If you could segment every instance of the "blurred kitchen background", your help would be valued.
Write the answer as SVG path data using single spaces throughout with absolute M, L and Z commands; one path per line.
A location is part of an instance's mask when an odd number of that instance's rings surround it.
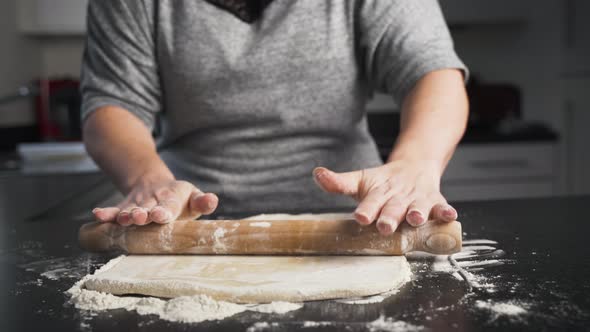
M 480 200 L 590 193 L 590 76 L 590 0 L 440 0 L 455 41 L 458 53 L 470 68 L 473 77 L 468 87 L 471 100 L 471 117 L 468 130 L 444 178 L 443 189 L 449 200 Z M 64 210 L 64 199 L 91 195 L 90 201 L 78 202 L 88 207 L 112 189 L 85 153 L 80 141 L 78 79 L 84 43 L 86 0 L 1 0 L 0 5 L 0 218 L 4 209 L 3 204 L 16 204 L 23 199 L 35 200 L 38 211 L 23 211 L 28 216 L 51 209 Z M 384 155 L 390 150 L 399 125 L 399 107 L 387 96 L 376 96 L 369 106 L 370 127 Z

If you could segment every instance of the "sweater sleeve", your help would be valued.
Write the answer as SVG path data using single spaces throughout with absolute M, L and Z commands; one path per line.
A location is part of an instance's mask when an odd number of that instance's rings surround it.
M 116 1 L 90 0 L 87 15 L 87 36 L 81 73 L 82 115 L 83 120 L 99 108 L 106 106 L 118 106 L 132 113 L 144 122 L 148 128 L 153 129 L 156 113 L 162 109 L 162 95 L 158 71 L 154 38 L 153 5 L 149 0 L 120 0 Z
M 422 77 L 430 72 L 437 70 L 454 68 L 462 71 L 467 81 L 468 71 L 466 67 L 456 54 L 451 36 L 441 11 L 437 0 L 361 0 L 357 5 L 357 52 L 368 79 L 374 90 L 392 95 L 400 103 Z

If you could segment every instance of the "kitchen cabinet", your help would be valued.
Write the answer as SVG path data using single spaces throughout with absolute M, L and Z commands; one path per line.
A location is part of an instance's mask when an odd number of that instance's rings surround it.
M 444 175 L 441 188 L 443 193 L 448 200 L 455 201 L 464 201 L 513 198 L 549 196 L 555 194 L 559 187 L 559 165 L 556 165 L 558 146 L 553 142 L 539 142 L 537 143 L 507 143 L 485 144 L 467 144 L 459 146 Z
M 19 0 L 19 20 L 20 31 L 26 34 L 37 35 L 81 35 L 85 33 L 86 9 L 88 0 Z
M 518 23 L 525 21 L 527 12 L 526 1 L 500 0 L 488 1 L 490 0 L 439 0 L 442 10 L 449 25 L 495 24 Z
M 590 193 L 590 151 L 590 96 L 587 89 L 590 85 L 590 78 L 585 79 L 571 79 L 564 82 L 565 107 L 564 122 L 565 128 L 564 133 L 564 137 L 566 141 L 566 149 L 565 153 L 567 164 L 565 179 L 566 189 L 569 194 L 579 194 Z
M 576 76 L 583 75 L 590 76 L 590 20 L 587 19 L 590 14 L 590 1 L 584 0 L 567 0 L 563 2 L 566 14 L 564 44 L 565 42 L 565 60 L 564 64 L 566 74 L 570 76 Z

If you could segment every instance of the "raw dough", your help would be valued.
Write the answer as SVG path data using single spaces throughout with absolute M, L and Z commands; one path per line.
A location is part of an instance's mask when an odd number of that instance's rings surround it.
M 118 295 L 129 294 L 138 294 L 169 298 L 204 294 L 210 296 L 214 299 L 239 303 L 268 303 L 274 301 L 298 302 L 303 301 L 367 296 L 394 290 L 410 280 L 411 270 L 404 256 L 307 256 L 299 257 L 265 256 L 137 256 L 132 255 L 121 259 L 110 267 L 92 276 L 85 282 L 84 288 Z M 249 218 L 266 220 L 279 219 L 324 219 L 328 220 L 353 218 L 351 214 L 339 214 L 269 215 L 261 215 Z
M 129 294 L 140 294 L 168 298 L 205 294 L 214 299 L 239 303 L 266 303 L 274 301 L 298 302 L 302 301 L 367 296 L 388 291 L 399 287 L 409 280 L 411 275 L 410 267 L 404 256 L 318 256 L 292 257 L 270 256 L 126 256 L 109 269 L 92 276 L 86 281 L 84 288 L 118 295 Z
M 267 304 L 239 304 L 222 301 L 216 301 L 206 295 L 184 296 L 166 300 L 158 298 L 141 296 L 117 296 L 110 294 L 86 289 L 82 287 L 92 275 L 87 275 L 65 292 L 70 296 L 70 301 L 76 308 L 91 311 L 98 311 L 118 309 L 123 309 L 136 312 L 141 315 L 156 315 L 165 320 L 177 322 L 196 323 L 208 320 L 214 320 L 223 319 L 245 311 L 282 314 L 295 310 L 301 309 L 303 305 L 299 303 L 275 302 Z M 94 273 L 99 274 L 117 264 L 125 256 L 121 256 L 110 261 Z M 85 313 L 81 315 L 83 319 L 81 327 L 89 327 L 84 320 L 95 315 Z

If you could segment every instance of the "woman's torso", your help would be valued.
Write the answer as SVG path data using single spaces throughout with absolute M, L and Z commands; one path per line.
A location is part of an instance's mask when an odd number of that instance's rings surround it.
M 374 142 L 368 132 L 364 108 L 369 91 L 367 82 L 355 44 L 354 12 L 349 1 L 275 0 L 266 8 L 262 17 L 250 25 L 230 13 L 203 1 L 167 0 L 158 2 L 155 34 L 157 61 L 163 93 L 163 104 L 167 122 L 163 157 L 178 177 L 192 181 L 203 190 L 217 193 L 220 197 L 220 214 L 292 211 L 314 211 L 353 208 L 351 199 L 325 194 L 314 184 L 311 173 L 314 167 L 323 166 L 339 171 L 351 171 L 381 164 Z

